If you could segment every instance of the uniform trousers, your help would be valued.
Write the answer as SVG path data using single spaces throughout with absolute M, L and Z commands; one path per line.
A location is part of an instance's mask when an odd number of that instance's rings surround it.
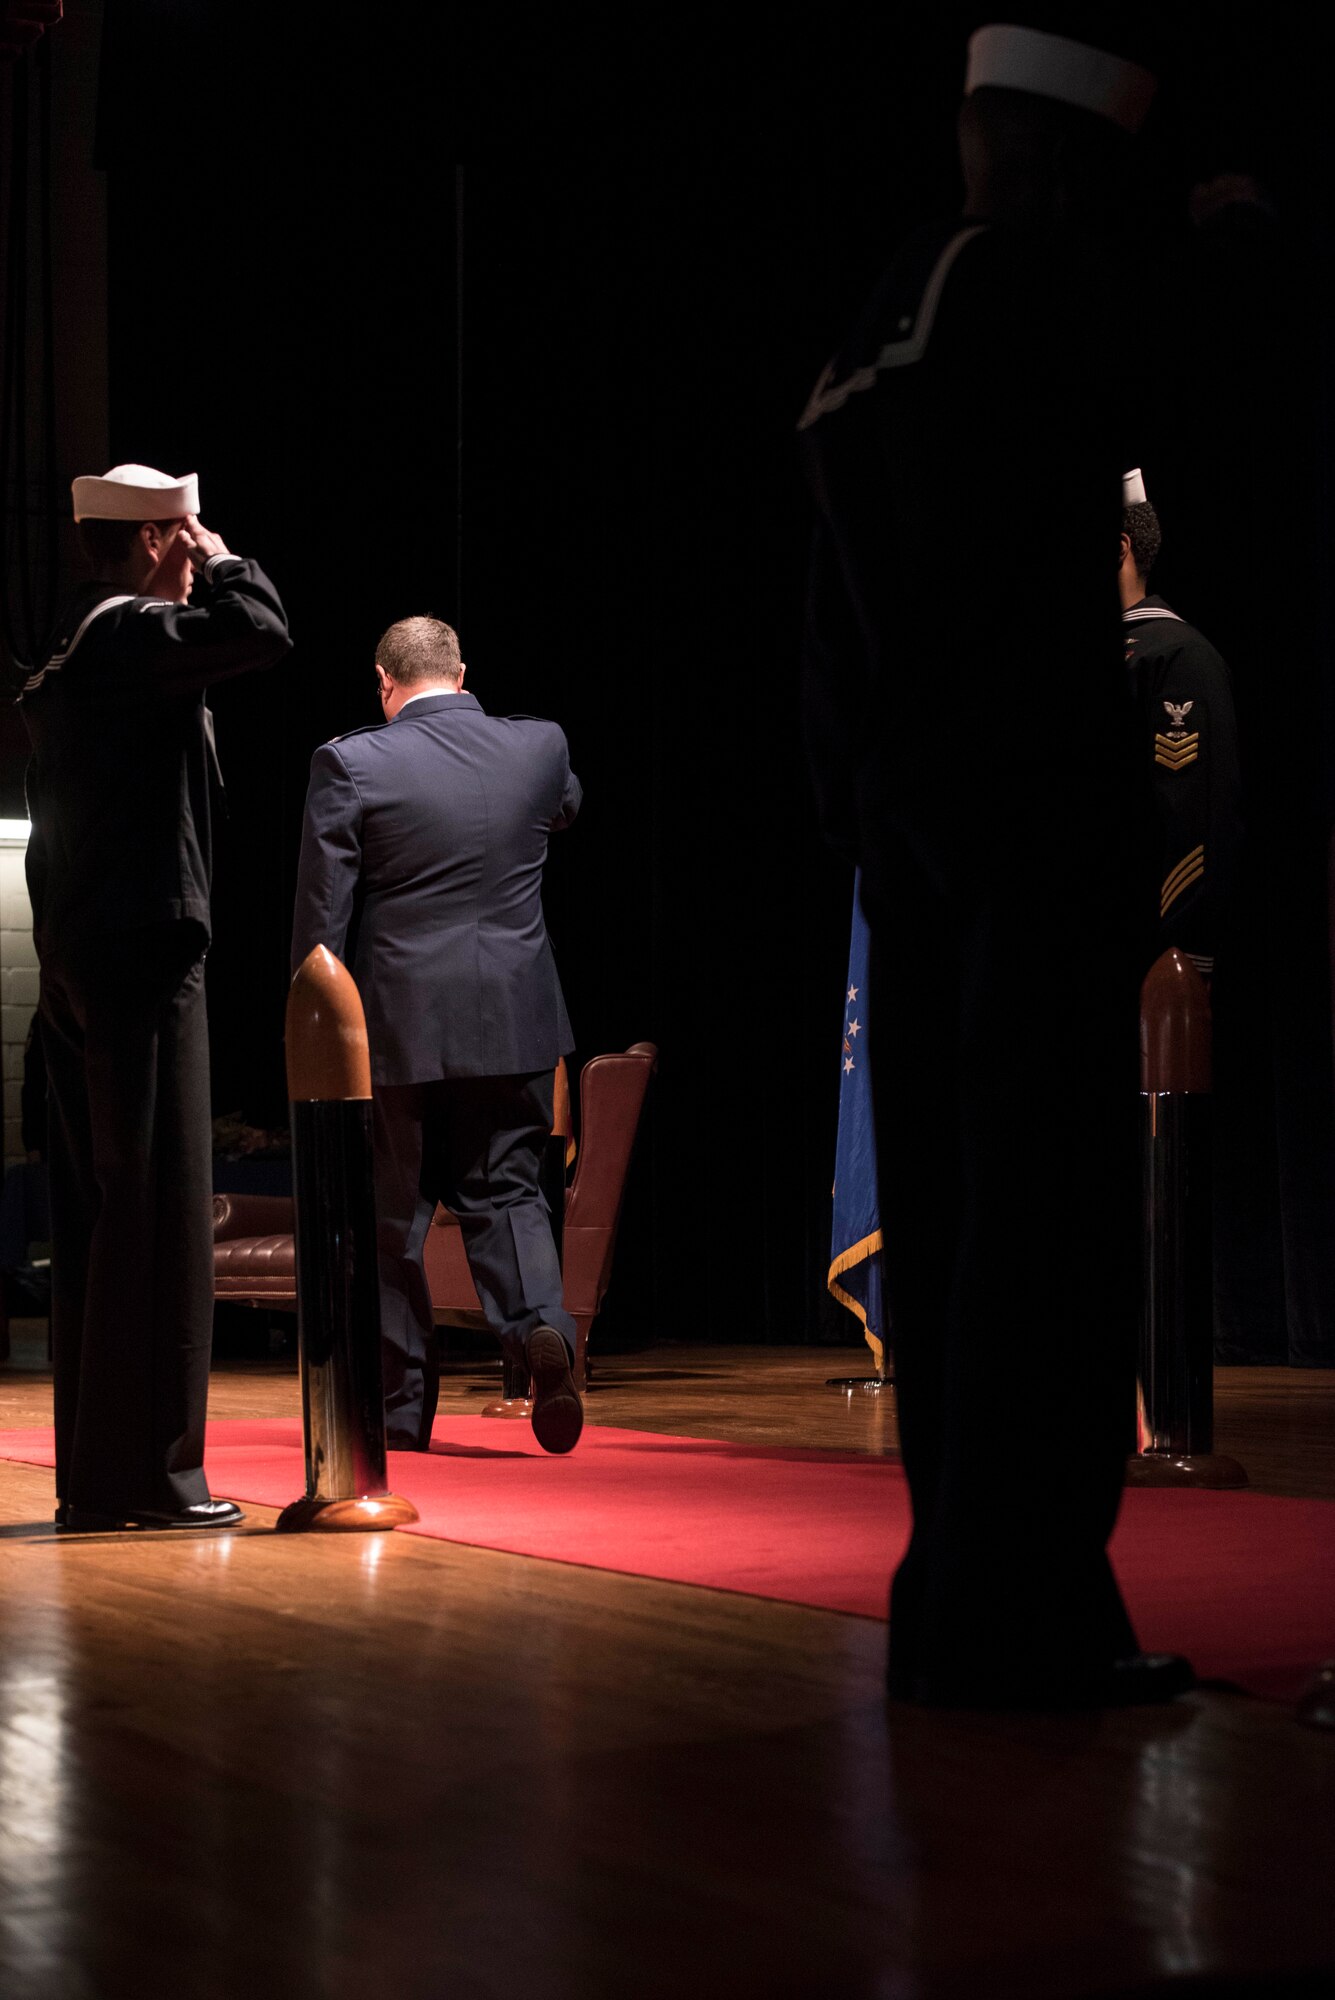
M 549 1210 L 539 1183 L 553 1117 L 553 1072 L 447 1079 L 374 1089 L 374 1159 L 387 1434 L 392 1446 L 426 1448 L 439 1395 L 439 1365 L 433 1314 L 423 1263 L 425 1239 L 438 1202 L 456 1215 L 478 1299 L 509 1360 L 519 1361 L 528 1335 L 541 1323 L 561 1332 L 574 1357 L 575 1327 L 562 1302 L 562 1279 Z
M 864 899 L 870 924 L 871 1060 L 880 1194 L 902 1452 L 913 1505 L 913 1534 L 891 1590 L 891 1690 L 930 1700 L 1021 1699 L 1081 1683 L 1136 1647 L 1106 1553 L 1133 1438 L 1140 1230 L 1137 1112 L 1137 990 L 1144 963 L 1128 844 L 1098 827 L 1067 826 L 1070 841 L 1006 839 L 1004 816 L 975 818 L 962 803 L 947 842 L 878 813 L 864 855 Z
M 48 1068 L 53 1345 L 58 1498 L 72 1506 L 111 1513 L 138 1508 L 173 1511 L 208 1499 L 203 1456 L 213 1311 L 210 1089 L 202 924 L 190 921 L 149 926 L 42 953 L 40 1024 Z

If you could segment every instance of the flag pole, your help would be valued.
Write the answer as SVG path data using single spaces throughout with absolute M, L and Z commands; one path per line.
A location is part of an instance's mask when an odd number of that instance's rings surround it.
M 883 1341 L 873 1334 L 868 1333 L 867 1338 L 875 1366 L 875 1372 L 869 1375 L 840 1376 L 826 1379 L 825 1387 L 845 1393 L 851 1399 L 856 1394 L 878 1395 L 883 1391 L 894 1387 L 894 1373 L 892 1360 Z
M 828 1378 L 825 1385 L 847 1395 L 878 1395 L 894 1381 L 884 1338 L 887 1323 L 882 1300 L 883 1241 L 879 1213 L 869 1059 L 869 927 L 861 906 L 860 875 L 854 882 L 840 1062 L 840 1090 L 828 1289 L 860 1322 L 875 1362 L 874 1374 Z

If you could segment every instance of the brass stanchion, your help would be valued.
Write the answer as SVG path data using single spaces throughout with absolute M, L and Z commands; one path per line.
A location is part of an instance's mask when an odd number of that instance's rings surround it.
M 298 1315 L 307 1483 L 306 1495 L 282 1510 L 278 1530 L 364 1531 L 389 1529 L 419 1519 L 413 1503 L 387 1491 L 375 1209 L 372 1170 L 371 1084 L 368 1041 L 360 998 L 350 974 L 324 946 L 314 948 L 293 978 L 286 1011 L 286 1054 L 292 1130 Z
M 1240 1487 L 1248 1480 L 1239 1462 L 1213 1450 L 1213 1307 L 1211 1177 L 1211 1023 L 1208 991 L 1191 961 L 1175 948 L 1164 953 L 1147 974 L 1141 993 L 1141 1095 L 1144 1123 L 1145 1276 L 1140 1351 L 1140 1450 L 1128 1463 L 1127 1483 L 1136 1486 Z

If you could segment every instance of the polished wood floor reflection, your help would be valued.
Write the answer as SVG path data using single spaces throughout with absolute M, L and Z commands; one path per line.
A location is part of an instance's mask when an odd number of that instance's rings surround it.
M 277 1539 L 260 1508 L 234 1537 L 54 1537 L 49 1472 L 0 1463 L 0 1994 L 14 2000 L 104 2000 L 178 1992 L 195 2000 L 634 1996 L 849 1996 L 849 2000 L 1078 2000 L 1082 1995 L 1325 1992 L 1335 1960 L 1335 1737 L 1298 1727 L 1283 1708 L 1214 1693 L 1161 1710 L 1076 1718 L 952 1717 L 889 1709 L 881 1696 L 883 1627 L 854 1618 L 403 1537 Z M 893 1400 L 838 1396 L 822 1383 L 856 1354 L 677 1348 L 604 1363 L 594 1421 L 882 1452 L 894 1449 Z M 1335 1377 L 1232 1370 L 1220 1376 L 1220 1439 L 1266 1491 L 1331 1493 Z M 292 1368 L 266 1364 L 214 1374 L 214 1415 L 283 1414 L 299 1408 Z M 50 1385 L 30 1336 L 0 1374 L 0 1424 L 40 1422 L 50 1413 Z M 452 1373 L 446 1402 L 476 1406 L 480 1371 Z

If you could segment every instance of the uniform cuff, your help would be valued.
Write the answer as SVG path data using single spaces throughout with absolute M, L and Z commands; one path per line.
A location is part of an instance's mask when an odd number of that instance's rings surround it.
M 246 560 L 230 552 L 213 555 L 205 562 L 203 573 L 206 580 L 212 583 L 217 566 L 228 563 L 240 563 Z

